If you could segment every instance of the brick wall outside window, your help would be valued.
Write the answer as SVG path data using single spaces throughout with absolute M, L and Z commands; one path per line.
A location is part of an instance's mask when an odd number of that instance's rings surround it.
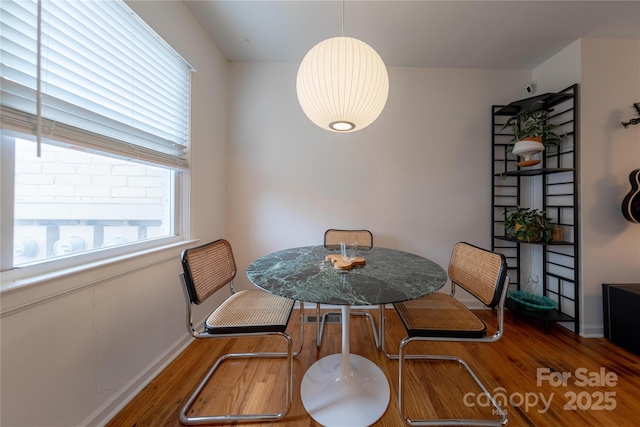
M 92 154 L 81 151 L 43 144 L 40 158 L 36 156 L 35 142 L 16 140 L 16 153 L 14 253 L 14 265 L 54 256 L 67 255 L 71 253 L 167 235 L 170 231 L 168 216 L 170 197 L 171 172 L 163 169 Z

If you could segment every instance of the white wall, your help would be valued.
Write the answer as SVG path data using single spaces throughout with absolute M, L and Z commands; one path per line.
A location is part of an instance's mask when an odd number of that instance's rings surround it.
M 621 212 L 621 201 L 631 189 L 628 176 L 632 170 L 640 168 L 640 126 L 634 126 L 624 129 L 621 123 L 635 116 L 631 109 L 632 104 L 640 101 L 640 40 L 610 40 L 584 39 L 582 45 L 582 127 L 581 176 L 583 241 L 583 330 L 585 335 L 602 335 L 602 283 L 640 283 L 640 225 L 626 221 Z
M 377 121 L 359 132 L 339 134 L 320 129 L 304 116 L 296 98 L 295 81 L 298 66 L 294 64 L 233 63 L 231 67 L 229 122 L 229 163 L 228 234 L 235 249 L 239 271 L 244 271 L 251 261 L 269 252 L 295 246 L 322 244 L 324 231 L 328 228 L 366 228 L 373 232 L 375 245 L 407 250 L 427 257 L 446 267 L 454 243 L 464 241 L 490 248 L 491 175 L 491 104 L 503 104 L 524 97 L 524 84 L 531 79 L 531 72 L 448 69 L 389 68 L 390 90 L 388 103 Z M 243 286 L 251 286 L 243 274 Z
M 640 125 L 623 129 L 621 122 L 634 116 L 631 110 L 632 104 L 640 101 L 640 42 L 636 40 L 581 39 L 533 70 L 533 78 L 537 80 L 541 92 L 561 90 L 574 83 L 580 83 L 580 106 L 579 187 L 581 223 L 581 334 L 588 336 L 603 336 L 602 303 L 602 283 L 640 283 L 640 227 L 625 220 L 621 212 L 621 202 L 631 188 L 628 177 L 631 171 L 640 167 Z
M 1 425 L 13 426 L 97 425 L 109 419 L 118 408 L 183 346 L 190 341 L 186 336 L 184 298 L 177 275 L 181 271 L 179 255 L 184 245 L 51 280 L 46 280 L 23 289 L 3 293 L 1 303 Z M 192 82 L 192 125 L 191 234 L 193 238 L 206 240 L 225 236 L 226 166 L 226 105 L 227 63 L 181 2 L 151 1 L 133 1 L 129 5 L 197 69 Z M 213 308 L 210 304 L 197 312 L 200 317 Z
M 560 91 L 576 83 L 581 84 L 581 53 L 582 39 L 577 40 L 533 70 L 533 78 L 537 83 L 537 94 Z

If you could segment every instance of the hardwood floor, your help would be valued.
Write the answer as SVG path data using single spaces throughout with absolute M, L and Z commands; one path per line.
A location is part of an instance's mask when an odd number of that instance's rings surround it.
M 455 355 L 465 359 L 491 393 L 495 393 L 509 414 L 509 426 L 640 426 L 640 358 L 604 339 L 587 339 L 576 335 L 555 324 L 547 335 L 542 326 L 533 320 L 519 319 L 515 325 L 511 313 L 506 312 L 505 333 L 502 339 L 494 343 L 422 343 L 413 346 L 411 352 Z M 276 338 L 235 340 L 196 340 L 109 422 L 108 426 L 180 426 L 178 413 L 200 379 L 219 355 L 229 351 L 279 350 Z M 191 411 L 196 414 L 208 411 L 278 411 L 284 401 L 284 359 L 263 361 L 226 361 L 192 406 Z M 485 400 L 478 398 L 479 390 L 475 384 L 456 364 L 419 361 L 409 361 L 407 366 L 406 405 L 409 416 L 469 417 L 477 416 L 489 419 L 495 418 Z M 241 423 L 246 426 L 275 425 L 291 427 L 319 425 L 306 413 L 301 402 L 299 390 L 304 371 L 319 358 L 340 351 L 340 324 L 327 324 L 321 350 L 315 350 L 315 324 L 304 324 L 304 347 L 294 364 L 293 405 L 284 419 L 275 423 Z M 397 361 L 392 361 L 376 350 L 370 327 L 363 316 L 351 316 L 351 352 L 368 358 L 379 365 L 389 380 L 391 391 L 389 407 L 376 426 L 405 426 L 397 411 Z M 387 343 L 390 350 L 406 335 L 393 309 L 387 310 Z M 299 315 L 294 311 L 289 328 L 296 344 L 299 337 Z M 491 311 L 479 312 L 491 330 Z M 563 383 L 561 373 L 568 373 Z M 307 315 L 315 312 L 307 308 Z

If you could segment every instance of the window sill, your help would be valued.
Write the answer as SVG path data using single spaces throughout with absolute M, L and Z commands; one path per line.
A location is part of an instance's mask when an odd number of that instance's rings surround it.
M 26 278 L 11 280 L 10 272 L 2 272 L 2 282 L 0 286 L 1 305 L 0 312 L 0 317 L 6 316 L 54 298 L 60 297 L 139 270 L 161 263 L 177 259 L 174 249 L 192 244 L 199 240 L 193 239 L 169 243 L 164 245 L 86 263 Z

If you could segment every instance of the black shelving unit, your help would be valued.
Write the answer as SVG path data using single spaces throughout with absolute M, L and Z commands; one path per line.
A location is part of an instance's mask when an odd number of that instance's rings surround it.
M 492 106 L 492 249 L 506 255 L 511 289 L 524 290 L 530 277 L 523 277 L 522 259 L 523 253 L 540 254 L 539 262 L 532 266 L 532 272 L 539 278 L 542 294 L 556 301 L 559 307 L 553 310 L 531 311 L 508 297 L 506 307 L 517 316 L 535 317 L 543 321 L 547 332 L 552 322 L 572 322 L 575 332 L 579 334 L 579 292 L 580 288 L 579 265 L 579 209 L 577 179 L 579 135 L 578 116 L 578 84 L 557 93 L 548 93 L 516 101 L 504 106 Z M 518 158 L 508 151 L 512 146 L 513 135 L 502 130 L 504 123 L 522 108 L 547 110 L 549 121 L 557 125 L 557 133 L 567 135 L 559 147 L 547 147 L 539 156 L 541 163 L 532 167 L 521 168 L 517 166 Z M 553 222 L 564 229 L 564 237 L 562 242 L 523 242 L 505 236 L 504 220 L 507 214 L 519 206 L 536 208 L 547 212 Z

